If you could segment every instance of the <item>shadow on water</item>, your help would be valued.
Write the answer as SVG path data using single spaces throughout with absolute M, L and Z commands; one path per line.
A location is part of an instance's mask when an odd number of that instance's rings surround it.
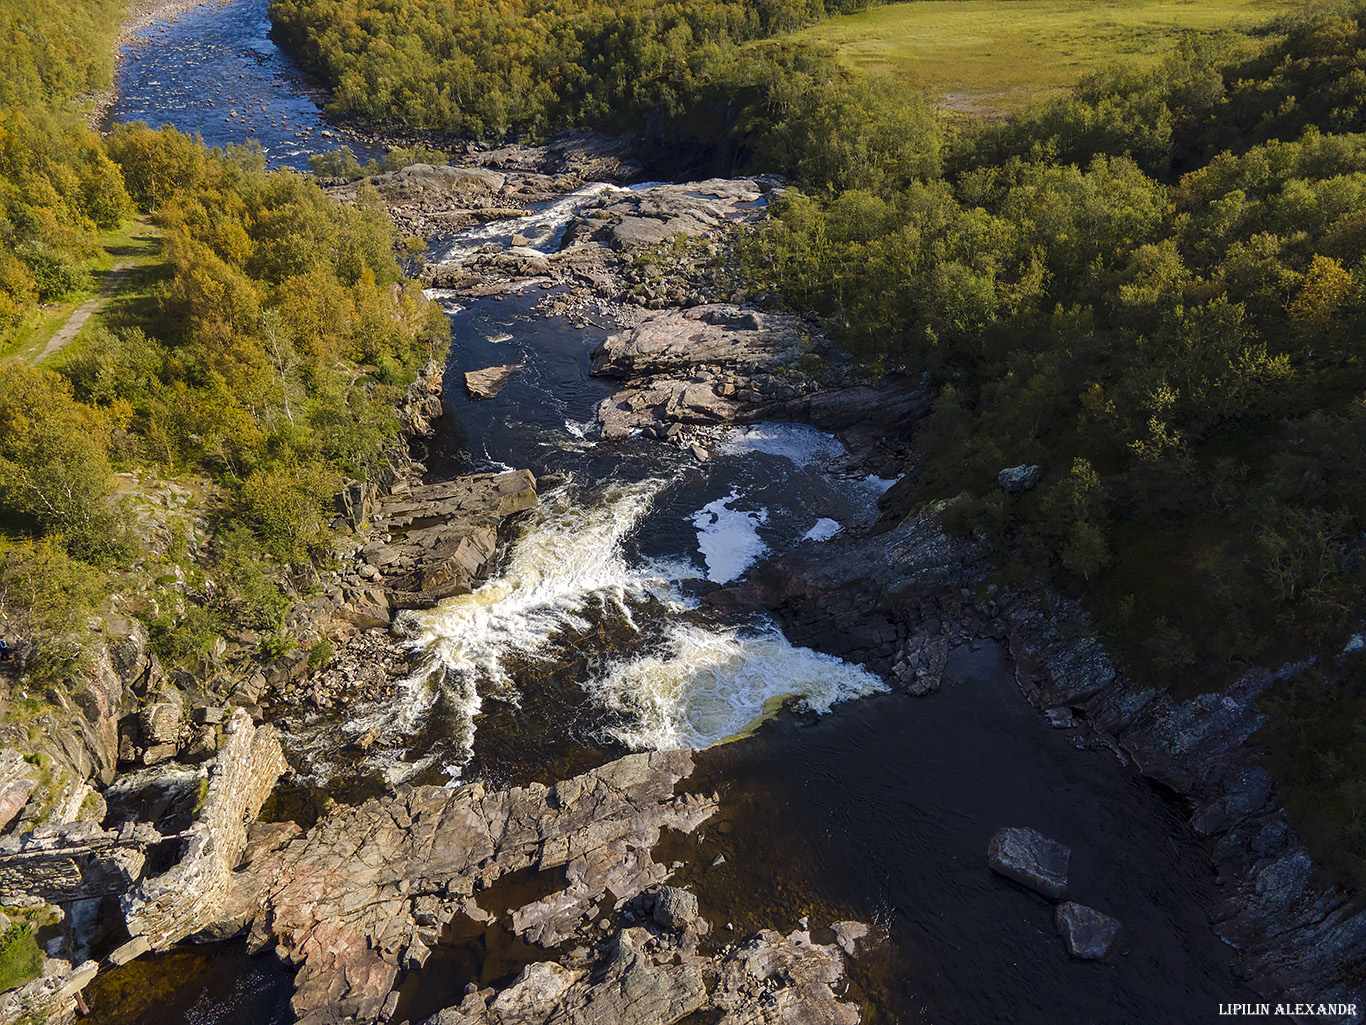
M 813 928 L 848 917 L 868 922 L 888 944 L 850 964 L 851 996 L 863 1005 L 865 1022 L 936 1023 L 1012 1022 L 1027 1025 L 1079 1022 L 1097 1025 L 1204 1020 L 1216 1016 L 1218 1002 L 1253 999 L 1231 976 L 1228 950 L 1211 933 L 1206 912 L 1218 895 L 1201 846 L 1189 839 L 1179 811 L 1102 752 L 1079 751 L 1028 708 L 1016 692 L 999 648 L 991 644 L 974 653 L 962 647 L 951 655 L 942 692 L 924 700 L 892 693 L 842 705 L 821 721 L 785 712 L 748 741 L 715 747 L 700 754 L 698 771 L 681 787 L 722 793 L 722 811 L 693 837 L 671 837 L 655 858 L 686 861 L 675 880 L 694 889 L 723 941 L 767 926 L 790 932 L 808 915 Z M 987 870 L 988 838 L 1002 825 L 1029 825 L 1072 846 L 1069 896 L 1123 921 L 1129 947 L 1116 965 L 1073 962 L 1056 933 L 1051 903 Z
M 242 940 L 212 946 L 179 948 L 166 953 L 142 958 L 99 975 L 83 993 L 90 1012 L 77 1020 L 92 1025 L 233 1025 L 284 1025 L 295 1020 L 290 1004 L 293 988 L 293 971 L 271 953 L 249 956 Z
M 530 868 L 508 874 L 475 896 L 476 905 L 492 919 L 482 923 L 460 914 L 441 930 L 439 941 L 422 967 L 408 972 L 399 982 L 400 999 L 392 1019 L 396 1022 L 418 1022 L 446 1007 L 459 1004 L 468 985 L 480 988 L 507 986 L 526 965 L 552 958 L 556 952 L 532 945 L 509 931 L 512 912 L 564 889 L 568 881 L 564 867 L 543 871 Z

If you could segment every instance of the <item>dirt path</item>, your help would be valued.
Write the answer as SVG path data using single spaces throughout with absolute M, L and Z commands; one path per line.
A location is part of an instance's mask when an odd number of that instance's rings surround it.
M 120 262 L 115 265 L 103 283 L 99 294 L 86 301 L 76 310 L 62 327 L 51 337 L 39 355 L 34 359 L 34 363 L 42 362 L 59 351 L 75 337 L 86 322 L 121 285 L 133 264 L 126 262 Z

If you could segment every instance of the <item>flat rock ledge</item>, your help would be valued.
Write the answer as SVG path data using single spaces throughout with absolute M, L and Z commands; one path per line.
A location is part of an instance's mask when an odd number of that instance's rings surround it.
M 1022 827 L 1003 827 L 991 839 L 988 849 L 988 858 L 991 869 L 998 874 L 1017 882 L 1053 900 L 1060 900 L 1066 892 L 1071 849 L 1031 829 Z
M 676 785 L 693 770 L 691 751 L 634 754 L 549 788 L 537 784 L 489 793 L 478 783 L 457 788 L 403 786 L 394 795 L 335 810 L 305 834 L 287 823 L 255 826 L 245 866 L 237 872 L 214 935 L 227 935 L 251 922 L 253 946 L 276 945 L 277 952 L 299 965 L 293 1006 L 301 1025 L 385 1019 L 398 1005 L 394 984 L 401 968 L 423 965 L 444 928 L 459 918 L 467 926 L 492 920 L 473 898 L 505 875 L 527 869 L 562 872 L 562 887 L 511 912 L 511 930 L 530 942 L 551 949 L 668 877 L 668 871 L 650 857 L 664 827 L 688 834 L 717 811 L 718 798 L 675 792 Z
M 916 383 L 896 374 L 874 381 L 862 379 L 853 369 L 852 360 L 798 316 L 757 312 L 733 304 L 720 303 L 654 313 L 632 328 L 609 336 L 592 354 L 592 374 L 624 380 L 624 388 L 600 404 L 597 414 L 605 440 L 644 430 L 658 432 L 676 424 L 690 426 L 744 424 L 767 420 L 792 420 L 810 423 L 824 430 L 841 431 L 867 424 L 871 415 L 880 423 L 904 426 L 927 413 L 933 398 Z
M 360 575 L 365 584 L 345 590 L 336 615 L 363 629 L 389 626 L 397 609 L 427 608 L 450 596 L 470 593 L 495 551 L 500 522 L 515 513 L 538 506 L 535 478 L 527 469 L 501 473 L 466 476 L 444 482 L 414 486 L 403 484 L 377 503 L 371 528 L 377 538 L 359 549 Z

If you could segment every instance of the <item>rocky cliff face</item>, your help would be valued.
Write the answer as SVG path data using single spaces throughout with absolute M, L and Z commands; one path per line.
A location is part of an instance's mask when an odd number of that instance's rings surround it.
M 755 571 L 744 585 L 707 596 L 707 602 L 768 610 L 779 617 L 792 639 L 859 661 L 899 681 L 913 695 L 936 691 L 949 648 L 988 637 L 1008 645 L 1021 691 L 1056 727 L 1075 731 L 1080 741 L 1108 748 L 1142 774 L 1175 792 L 1189 809 L 1191 828 L 1211 842 L 1211 859 L 1229 893 L 1212 914 L 1212 926 L 1236 952 L 1240 972 L 1269 996 L 1365 1003 L 1360 981 L 1366 976 L 1366 913 L 1312 875 L 1312 862 L 1275 801 L 1267 773 L 1256 763 L 1249 737 L 1263 724 L 1254 699 L 1270 681 L 1268 673 L 1255 670 L 1224 692 L 1179 702 L 1165 692 L 1137 684 L 1119 669 L 1089 629 L 1085 611 L 1045 590 L 1003 589 L 988 583 L 990 564 L 974 544 L 945 535 L 933 514 L 926 512 L 882 533 L 806 546 Z
M 240 707 L 229 721 L 227 745 L 214 764 L 202 813 L 184 838 L 184 852 L 172 869 L 139 885 L 121 900 L 126 924 L 134 943 L 141 949 L 161 949 L 201 929 L 215 920 L 232 884 L 233 875 L 247 843 L 247 824 L 254 821 L 279 776 L 289 769 L 283 751 L 271 725 L 256 726 Z

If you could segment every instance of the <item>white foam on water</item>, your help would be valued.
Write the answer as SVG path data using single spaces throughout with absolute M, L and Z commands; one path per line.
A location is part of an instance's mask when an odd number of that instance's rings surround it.
M 506 332 L 498 332 L 485 335 L 486 340 L 491 343 L 498 344 L 513 340 L 514 335 Z
M 580 422 L 569 419 L 565 419 L 564 424 L 565 430 L 573 437 L 580 440 L 586 440 L 590 431 L 595 427 L 595 421 L 586 421 Z
M 726 455 L 741 455 L 754 452 L 759 452 L 787 458 L 799 468 L 826 462 L 845 454 L 845 448 L 837 438 L 807 425 L 788 423 L 763 422 L 758 424 L 733 430 L 720 444 L 719 451 Z
M 585 201 L 603 193 L 628 191 L 621 187 L 605 183 L 592 183 L 562 198 L 542 210 L 520 217 L 491 221 L 462 231 L 436 262 L 443 263 L 454 262 L 473 253 L 491 240 L 520 235 L 532 240 L 529 248 L 545 254 L 557 252 L 568 225 Z
M 740 499 L 739 491 L 732 490 L 728 496 L 709 503 L 691 516 L 691 521 L 697 529 L 699 550 L 707 567 L 707 580 L 718 583 L 725 583 L 735 579 L 769 549 L 758 536 L 758 527 L 766 523 L 768 516 L 767 509 L 747 510 L 732 509 L 730 504 Z
M 825 541 L 836 535 L 842 528 L 841 524 L 832 518 L 821 517 L 814 526 L 803 535 L 804 540 Z
M 426 653 L 425 665 L 398 686 L 383 729 L 393 737 L 412 733 L 441 696 L 453 714 L 455 739 L 467 760 L 472 750 L 475 720 L 487 695 L 516 702 L 518 696 L 505 666 L 510 658 L 535 658 L 555 635 L 566 628 L 589 629 L 588 607 L 595 602 L 614 604 L 631 623 L 630 602 L 653 596 L 678 613 L 690 606 L 672 589 L 678 568 L 662 563 L 628 566 L 621 544 L 650 507 L 663 482 L 652 480 L 608 489 L 600 506 L 584 508 L 567 488 L 548 493 L 517 543 L 502 574 L 469 594 L 446 599 L 430 611 L 404 613 L 399 624 L 410 646 Z
M 879 678 L 860 667 L 807 648 L 795 647 L 776 629 L 756 634 L 735 629 L 713 629 L 682 622 L 669 625 L 664 652 L 621 663 L 588 685 L 589 692 L 603 706 L 623 714 L 626 722 L 608 730 L 617 740 L 636 750 L 705 746 L 732 735 L 761 715 L 769 698 L 796 695 L 799 705 L 824 715 L 836 703 L 889 689 Z
M 467 308 L 455 300 L 462 294 L 450 288 L 424 288 L 422 294 L 426 299 L 440 303 L 447 314 L 452 316 L 463 311 Z

